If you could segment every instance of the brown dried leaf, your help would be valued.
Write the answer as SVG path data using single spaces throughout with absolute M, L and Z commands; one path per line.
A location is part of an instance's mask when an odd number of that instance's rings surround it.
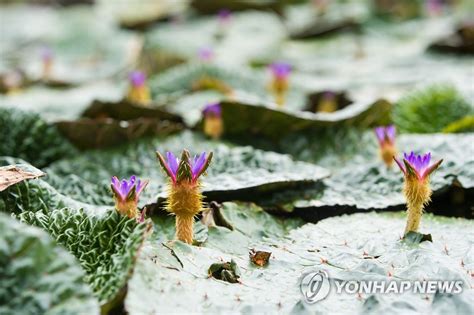
M 256 249 L 251 249 L 249 253 L 249 257 L 253 264 L 254 263 L 256 265 L 261 267 L 267 265 L 270 257 L 271 256 L 271 252 L 259 251 L 254 250 Z
M 4 190 L 10 186 L 25 180 L 30 179 L 35 179 L 45 175 L 46 174 L 38 170 L 37 172 L 30 172 L 23 169 L 17 166 L 10 166 L 0 167 L 0 192 Z

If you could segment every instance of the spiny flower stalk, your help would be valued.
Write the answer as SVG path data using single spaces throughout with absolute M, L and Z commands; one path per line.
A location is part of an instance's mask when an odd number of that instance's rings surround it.
M 198 50 L 198 59 L 202 62 L 208 63 L 212 61 L 214 59 L 215 55 L 213 49 L 208 47 L 203 47 Z
M 222 117 L 222 111 L 220 103 L 214 103 L 212 104 L 208 104 L 204 109 L 202 113 L 204 118 L 204 133 L 208 136 L 214 139 L 219 139 L 223 133 L 224 129 Z
M 420 224 L 421 218 L 424 208 L 429 202 L 431 198 L 432 191 L 430 187 L 429 180 L 430 175 L 439 167 L 443 160 L 440 160 L 430 165 L 431 157 L 431 152 L 424 155 L 415 155 L 412 151 L 409 155 L 405 153 L 403 161 L 399 161 L 396 157 L 393 158 L 405 176 L 404 189 L 403 189 L 407 204 L 407 215 L 408 213 L 407 224 L 405 230 L 405 235 L 411 231 L 417 232 Z
M 272 74 L 272 81 L 270 87 L 275 96 L 275 101 L 279 106 L 283 106 L 285 102 L 286 95 L 289 85 L 289 77 L 291 73 L 291 67 L 288 63 L 277 62 L 271 64 L 269 68 Z
M 147 105 L 151 102 L 150 92 L 148 87 L 146 83 L 146 76 L 144 72 L 138 71 L 134 71 L 129 74 L 129 81 L 130 83 L 127 98 L 130 101 L 142 105 Z
M 200 190 L 201 184 L 199 179 L 201 175 L 205 173 L 211 162 L 213 154 L 212 152 L 207 156 L 205 152 L 192 158 L 187 150 L 183 150 L 180 160 L 171 152 L 166 153 L 167 160 L 158 152 L 156 152 L 161 166 L 169 178 L 168 194 L 166 206 L 167 211 L 176 215 L 176 235 L 178 239 L 189 244 L 193 243 L 193 232 L 194 218 L 199 212 L 203 210 L 203 198 Z
M 43 69 L 42 72 L 42 76 L 43 80 L 50 80 L 53 64 L 54 55 L 52 50 L 48 47 L 43 47 L 41 50 L 41 57 Z
M 395 157 L 397 153 L 396 146 L 395 147 L 396 130 L 394 125 L 389 125 L 387 126 L 382 126 L 375 128 L 375 133 L 379 144 L 379 148 L 380 156 L 386 165 L 389 169 L 393 163 Z
M 330 91 L 325 91 L 322 95 L 318 105 L 318 112 L 328 112 L 328 113 L 336 111 L 338 109 L 337 102 L 337 97 L 335 93 Z
M 144 188 L 148 185 L 148 181 L 141 181 L 139 178 L 138 181 L 135 175 L 132 175 L 129 180 L 124 179 L 120 181 L 116 176 L 112 177 L 111 182 L 111 187 L 114 197 L 116 210 L 121 214 L 129 217 L 138 219 L 141 217 L 138 210 L 138 205 L 139 197 Z

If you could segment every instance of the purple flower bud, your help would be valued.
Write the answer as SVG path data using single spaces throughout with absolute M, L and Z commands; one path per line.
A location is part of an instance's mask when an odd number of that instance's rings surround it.
M 332 100 L 337 95 L 333 92 L 331 91 L 327 91 L 323 93 L 323 98 L 326 99 Z
M 123 179 L 121 182 L 115 175 L 111 180 L 111 186 L 114 193 L 117 199 L 124 201 L 131 198 L 138 199 L 140 194 L 147 185 L 148 181 L 142 182 L 139 178 L 137 181 L 136 175 L 132 175 L 129 180 Z M 134 194 L 132 193 L 134 189 Z
M 207 47 L 203 47 L 199 49 L 198 54 L 198 58 L 202 61 L 211 61 L 214 57 L 214 52 L 212 48 Z
M 269 68 L 276 79 L 283 80 L 287 79 L 291 72 L 291 65 L 288 64 L 283 62 L 275 62 L 270 65 Z
M 54 54 L 51 48 L 46 46 L 45 46 L 41 48 L 40 53 L 41 58 L 43 61 L 44 62 L 48 62 L 52 61 Z
M 397 164 L 401 170 L 406 176 L 410 176 L 415 175 L 418 180 L 423 180 L 427 178 L 433 171 L 437 169 L 443 160 L 440 160 L 435 163 L 430 165 L 431 159 L 431 152 L 424 155 L 416 155 L 413 151 L 409 154 L 404 153 L 403 163 L 396 158 L 394 158 Z
M 426 8 L 428 12 L 429 15 L 436 16 L 441 14 L 443 9 L 443 4 L 441 0 L 426 0 Z
M 132 71 L 129 75 L 129 80 L 131 84 L 135 87 L 140 87 L 144 85 L 146 80 L 146 76 L 143 72 L 139 71 Z
M 205 171 L 211 162 L 212 156 L 211 152 L 208 157 L 205 151 L 199 155 L 195 155 L 194 158 L 190 158 L 188 151 L 184 150 L 181 159 L 179 159 L 171 152 L 166 152 L 166 162 L 159 152 L 156 152 L 161 165 L 164 170 L 174 184 L 181 182 L 184 178 L 188 180 L 192 183 L 196 183 L 198 179 Z
M 396 134 L 396 130 L 394 125 L 390 125 L 386 126 L 382 126 L 375 128 L 375 133 L 377 137 L 378 143 L 379 141 L 380 146 L 382 146 L 386 144 L 390 144 L 393 145 L 395 141 Z
M 204 116 L 208 116 L 221 117 L 222 112 L 221 108 L 220 103 L 212 103 L 207 105 L 206 106 L 202 112 Z
M 221 9 L 218 13 L 218 19 L 221 24 L 225 24 L 229 22 L 231 20 L 232 16 L 232 14 L 230 10 L 226 9 Z

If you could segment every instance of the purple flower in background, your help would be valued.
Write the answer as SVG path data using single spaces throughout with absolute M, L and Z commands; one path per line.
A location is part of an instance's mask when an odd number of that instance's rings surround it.
M 218 13 L 218 19 L 221 24 L 225 24 L 229 23 L 232 17 L 232 14 L 230 10 L 226 9 L 220 9 Z
M 389 126 L 384 126 L 376 127 L 375 129 L 375 133 L 378 141 L 381 147 L 387 144 L 393 145 L 395 141 L 396 134 L 396 130 L 394 125 L 387 125 Z
M 214 57 L 214 52 L 212 48 L 207 47 L 203 47 L 198 50 L 198 58 L 202 61 L 211 61 Z
M 426 10 L 427 10 L 429 15 L 433 16 L 437 16 L 441 14 L 443 9 L 443 4 L 442 0 L 426 0 L 425 4 L 426 6 Z
M 325 93 L 324 91 L 323 98 L 330 100 L 334 99 L 336 95 L 334 92 L 330 91 L 326 91 Z
M 121 201 L 124 201 L 128 199 L 134 199 L 138 200 L 140 194 L 147 185 L 148 181 L 142 182 L 139 178 L 137 181 L 136 175 L 132 175 L 129 180 L 124 179 L 120 181 L 116 176 L 112 177 L 111 182 L 111 186 L 114 193 L 115 197 Z
M 197 182 L 199 176 L 203 174 L 209 165 L 212 158 L 212 153 L 210 153 L 208 157 L 205 151 L 199 155 L 194 156 L 194 158 L 190 158 L 189 152 L 184 149 L 180 160 L 171 152 L 166 152 L 166 162 L 159 152 L 156 153 L 158 157 L 161 165 L 164 170 L 171 179 L 174 184 L 179 184 L 185 180 L 193 184 Z
M 146 76 L 143 72 L 139 71 L 132 71 L 129 75 L 129 80 L 131 84 L 135 87 L 140 87 L 144 85 L 146 80 Z
M 41 58 L 43 61 L 44 62 L 51 62 L 53 58 L 54 54 L 51 48 L 46 46 L 45 46 L 41 48 L 40 53 Z
M 213 103 L 206 105 L 202 112 L 204 116 L 208 116 L 221 117 L 222 112 L 220 103 Z
M 437 169 L 443 160 L 442 159 L 433 164 L 430 165 L 431 159 L 431 152 L 424 155 L 416 155 L 413 151 L 409 154 L 404 153 L 403 163 L 394 157 L 395 161 L 406 177 L 416 176 L 417 179 L 421 181 L 427 178 L 431 173 Z
M 288 64 L 283 62 L 274 62 L 276 63 L 272 63 L 269 67 L 274 77 L 279 80 L 286 80 L 290 74 L 291 72 L 291 65 Z

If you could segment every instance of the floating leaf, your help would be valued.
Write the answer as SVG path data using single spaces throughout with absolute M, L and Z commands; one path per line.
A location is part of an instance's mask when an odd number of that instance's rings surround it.
M 458 301 L 464 310 L 473 296 L 468 289 L 472 282 L 467 271 L 473 267 L 467 249 L 470 241 L 465 236 L 472 234 L 473 225 L 471 221 L 425 215 L 422 222 L 422 231 L 429 230 L 434 236 L 433 242 L 424 242 L 413 248 L 409 248 L 400 241 L 405 224 L 405 214 L 401 212 L 388 214 L 364 213 L 336 217 L 284 231 L 285 223 L 292 219 L 287 218 L 279 224 L 278 219 L 263 212 L 258 207 L 242 204 L 223 203 L 223 212 L 235 228 L 233 231 L 220 227 L 209 228 L 209 239 L 199 247 L 186 245 L 180 242 L 160 244 L 154 241 L 146 244 L 137 265 L 137 269 L 129 283 L 129 289 L 124 308 L 132 315 L 148 311 L 213 312 L 241 312 L 250 310 L 254 312 L 289 313 L 303 302 L 298 280 L 308 268 L 325 269 L 333 280 L 371 280 L 388 281 L 400 279 L 411 281 L 422 279 L 454 279 L 462 281 L 465 290 L 462 294 L 444 296 L 444 300 L 437 305 L 426 303 L 425 295 L 411 293 L 375 296 L 384 298 L 378 306 L 397 314 L 405 314 L 407 308 L 422 312 L 434 312 Z M 331 293 L 327 298 L 317 304 L 319 310 L 329 312 L 336 306 L 349 312 L 361 307 L 370 307 L 371 295 L 343 295 Z M 216 264 L 212 271 L 221 270 L 222 265 L 233 260 L 237 264 L 241 272 L 238 285 L 216 280 L 208 276 L 209 265 Z M 264 268 L 249 268 L 248 248 L 271 248 L 273 262 Z M 278 234 L 258 234 L 264 231 L 269 231 L 271 225 Z M 428 294 L 430 300 L 436 295 Z
M 0 156 L 11 156 L 23 159 L 34 164 L 37 167 L 43 167 L 60 158 L 74 155 L 76 150 L 65 138 L 61 136 L 56 127 L 48 124 L 37 115 L 14 109 L 6 109 L 0 108 Z
M 0 249 L 0 313 L 7 314 L 99 314 L 99 306 L 90 289 L 83 281 L 85 274 L 74 257 L 61 247 L 57 246 L 56 242 L 46 233 L 37 228 L 21 223 L 5 214 L 0 212 L 0 229 L 2 233 L 2 239 Z
M 156 149 L 162 152 L 170 151 L 176 153 L 185 148 L 190 149 L 195 154 L 205 151 L 214 153 L 213 164 L 203 179 L 203 191 L 206 196 L 218 200 L 241 199 L 247 200 L 253 197 L 250 192 L 262 192 L 277 191 L 287 187 L 309 184 L 328 176 L 329 172 L 322 168 L 312 164 L 294 161 L 287 156 L 275 153 L 256 150 L 250 147 L 238 147 L 228 144 L 220 144 L 206 140 L 201 136 L 188 132 L 183 132 L 178 135 L 165 138 L 158 138 L 131 144 L 129 146 L 113 150 L 89 152 L 72 159 L 65 159 L 45 170 L 48 175 L 48 182 L 61 192 L 75 199 L 94 204 L 112 204 L 112 199 L 109 192 L 110 178 L 116 176 L 123 178 L 128 177 L 134 174 L 141 178 L 154 178 L 141 198 L 143 205 L 154 204 L 159 200 L 156 196 L 165 197 L 167 180 L 160 168 L 155 153 Z

